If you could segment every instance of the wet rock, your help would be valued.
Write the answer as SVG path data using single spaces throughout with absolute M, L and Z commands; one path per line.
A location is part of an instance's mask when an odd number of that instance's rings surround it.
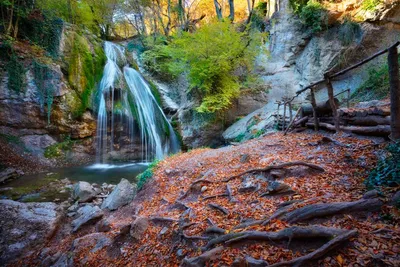
M 0 172 L 0 183 L 4 183 L 10 180 L 11 180 L 15 179 L 23 175 L 24 173 L 23 171 L 12 168 L 8 168 Z
M 93 199 L 97 194 L 95 190 L 91 184 L 87 182 L 81 181 L 77 183 L 73 186 L 73 188 L 72 197 L 80 202 L 87 202 Z
M 43 154 L 46 148 L 56 143 L 57 143 L 51 136 L 47 135 L 26 135 L 22 137 L 21 138 L 22 142 L 23 142 L 25 147 L 35 154 Z
M 104 201 L 101 207 L 103 209 L 115 210 L 122 206 L 123 206 L 131 202 L 136 195 L 137 191 L 137 186 L 134 184 L 132 184 L 127 180 L 123 178 L 113 191 Z
M 136 240 L 137 240 L 141 239 L 144 233 L 147 229 L 149 226 L 149 222 L 148 218 L 142 217 L 137 217 L 131 225 L 130 232 L 131 237 L 132 237 Z
M 57 210 L 58 206 L 54 203 L 47 202 L 39 203 L 22 203 L 10 200 L 0 200 L 0 265 L 2 265 L 21 256 L 25 252 L 29 251 L 42 244 L 53 234 L 57 226 L 59 219 L 59 214 Z
M 72 221 L 72 232 L 76 232 L 78 230 L 84 225 L 86 225 L 99 219 L 103 217 L 104 214 L 102 210 L 97 206 L 86 205 L 78 210 L 78 214 L 81 215 L 76 219 Z

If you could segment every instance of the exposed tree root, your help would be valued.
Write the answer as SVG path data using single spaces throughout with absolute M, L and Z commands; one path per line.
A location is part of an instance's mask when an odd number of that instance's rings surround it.
M 287 213 L 282 216 L 277 216 L 281 219 L 290 223 L 294 223 L 307 220 L 314 218 L 334 215 L 355 212 L 364 212 L 369 211 L 371 212 L 380 210 L 383 204 L 381 200 L 377 198 L 371 199 L 362 199 L 357 201 L 351 202 L 322 203 L 309 205 L 303 207 Z
M 199 236 L 192 236 L 186 235 L 184 232 L 182 235 L 185 239 L 194 240 L 207 240 L 211 239 L 209 237 Z
M 208 206 L 221 212 L 225 214 L 226 215 L 230 214 L 229 213 L 229 211 L 225 208 L 221 206 L 214 203 L 209 203 Z
M 219 194 L 203 197 L 202 200 L 215 199 L 213 198 L 224 197 L 229 197 L 229 195 L 225 193 L 221 193 L 223 194 Z
M 159 217 L 153 216 L 155 217 L 151 217 L 148 219 L 154 223 L 171 223 L 178 222 L 178 220 L 172 218 L 166 217 Z
M 348 230 L 327 227 L 315 225 L 304 227 L 295 226 L 276 232 L 250 231 L 239 232 L 237 233 L 231 233 L 221 236 L 215 238 L 209 241 L 203 250 L 207 250 L 219 244 L 230 244 L 235 243 L 241 241 L 264 241 L 268 242 L 275 241 L 273 242 L 280 241 L 289 240 L 289 242 L 293 239 L 322 238 L 331 238 L 342 235 L 349 232 Z M 352 231 L 354 236 L 357 231 Z
M 351 230 L 336 237 L 325 244 L 316 250 L 304 256 L 296 258 L 290 261 L 276 263 L 268 266 L 271 266 L 269 267 L 288 266 L 303 266 L 304 263 L 313 260 L 320 258 L 326 254 L 326 253 L 335 248 L 339 245 L 345 241 L 346 241 L 355 236 L 356 236 L 357 232 L 356 230 Z
M 217 226 L 213 225 L 215 226 L 212 226 L 206 229 L 205 232 L 207 234 L 225 234 L 226 230 Z
M 214 183 L 214 181 L 212 181 L 205 179 L 199 179 L 195 181 L 189 186 L 189 187 L 187 191 L 181 196 L 180 195 L 179 200 L 181 200 L 185 198 L 194 187 L 196 185 L 199 183 Z
M 296 161 L 292 162 L 289 162 L 277 165 L 274 165 L 268 166 L 264 168 L 257 168 L 251 169 L 225 179 L 224 182 L 228 182 L 245 174 L 256 172 L 265 172 L 277 169 L 281 169 L 294 166 L 305 166 L 318 171 L 324 172 L 325 170 L 321 167 L 317 165 L 301 161 Z
M 205 263 L 211 260 L 216 258 L 219 253 L 221 253 L 224 248 L 222 247 L 218 247 L 206 252 L 197 257 L 189 258 L 185 258 L 182 263 L 181 266 L 186 267 L 201 267 L 205 266 Z

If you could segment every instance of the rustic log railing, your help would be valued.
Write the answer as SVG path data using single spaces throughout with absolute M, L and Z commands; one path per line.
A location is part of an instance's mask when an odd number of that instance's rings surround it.
M 335 100 L 334 90 L 332 82 L 335 78 L 365 64 L 379 56 L 388 53 L 389 78 L 391 107 L 391 138 L 395 140 L 400 140 L 400 81 L 398 55 L 397 47 L 400 45 L 400 40 L 391 46 L 374 54 L 371 56 L 347 68 L 335 73 L 326 72 L 323 79 L 309 85 L 296 92 L 296 95 L 291 98 L 286 98 L 279 101 L 277 113 L 278 123 L 279 121 L 279 107 L 282 103 L 284 105 L 284 109 L 286 112 L 286 105 L 288 105 L 290 114 L 291 112 L 292 101 L 302 93 L 310 89 L 311 103 L 313 109 L 314 123 L 314 127 L 317 132 L 319 128 L 318 115 L 316 110 L 315 89 L 316 86 L 324 83 L 327 87 L 329 104 L 332 110 L 336 132 L 340 131 L 339 116 L 337 111 L 338 109 Z M 285 124 L 286 114 L 284 114 L 283 121 L 283 125 L 282 129 L 286 134 L 293 123 L 297 115 L 293 118 L 290 118 L 289 128 L 285 128 Z M 349 99 L 350 90 L 348 92 L 348 97 Z M 348 101 L 347 105 L 349 105 Z

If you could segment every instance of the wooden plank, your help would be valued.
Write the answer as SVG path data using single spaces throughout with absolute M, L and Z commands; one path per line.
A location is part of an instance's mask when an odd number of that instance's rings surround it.
M 394 46 L 389 49 L 388 57 L 389 75 L 390 92 L 391 108 L 391 139 L 396 140 L 400 140 L 400 80 L 399 69 L 398 56 L 397 47 Z
M 301 108 L 299 108 L 296 113 L 295 115 L 289 124 L 287 128 L 284 133 L 285 136 L 289 130 L 292 126 L 296 118 L 299 114 L 301 110 Z
M 315 96 L 314 88 L 311 88 L 311 104 L 313 108 L 314 123 L 314 127 L 315 131 L 318 131 L 319 129 L 319 124 L 317 114 L 317 106 Z

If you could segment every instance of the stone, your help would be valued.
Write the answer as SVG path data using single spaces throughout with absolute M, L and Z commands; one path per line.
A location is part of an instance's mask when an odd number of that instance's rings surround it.
M 201 191 L 202 193 L 206 191 L 208 187 L 207 186 L 203 186 L 201 189 Z
M 267 189 L 270 195 L 271 194 L 279 194 L 288 193 L 292 193 L 293 191 L 290 187 L 290 186 L 284 183 L 280 183 L 280 182 L 275 181 L 270 183 L 269 182 Z
M 111 230 L 110 222 L 106 219 L 103 219 L 99 221 L 96 225 L 96 231 L 99 232 L 107 232 Z
M 392 196 L 391 200 L 391 204 L 395 206 L 400 207 L 400 191 L 398 191 Z
M 79 217 L 72 221 L 71 225 L 73 229 L 72 228 L 72 232 L 74 232 L 78 231 L 81 227 L 97 220 L 98 220 L 103 217 L 104 213 L 98 206 L 85 205 L 78 210 Z
M 73 267 L 74 265 L 74 261 L 73 254 L 71 253 L 63 253 L 58 259 L 56 263 L 51 266 L 54 267 Z
M 46 134 L 44 135 L 26 135 L 22 137 L 21 138 L 22 142 L 23 142 L 25 147 L 35 154 L 39 154 L 42 155 L 45 149 L 50 146 L 57 143 L 52 137 Z
M 249 161 L 250 160 L 250 156 L 247 154 L 243 154 L 240 159 L 241 164 L 242 163 L 245 163 Z
M 87 182 L 81 181 L 77 183 L 73 186 L 73 188 L 72 197 L 80 202 L 87 202 L 93 199 L 97 194 L 95 190 L 91 184 Z
M 46 242 L 48 238 L 52 235 L 57 228 L 60 216 L 59 212 L 57 210 L 58 205 L 50 202 L 36 203 L 22 203 L 10 200 L 0 200 L 0 265 L 4 265 L 4 264 L 20 257 L 26 252 L 33 250 L 36 246 L 41 245 Z
M 136 184 L 132 184 L 127 180 L 123 178 L 120 182 L 115 188 L 112 192 L 104 201 L 101 207 L 103 209 L 115 210 L 122 206 L 123 206 L 129 203 L 133 200 L 136 195 L 137 191 L 137 187 Z
M 94 253 L 95 252 L 111 244 L 111 240 L 106 234 L 102 233 L 92 233 L 76 239 L 73 242 L 72 247 L 72 251 L 74 252 L 78 252 L 90 248 L 90 252 Z
M 138 217 L 132 222 L 130 230 L 130 236 L 137 240 L 141 239 L 143 235 L 149 226 L 149 222 L 148 218 L 142 217 Z
M 169 228 L 167 227 L 163 227 L 159 233 L 159 237 L 161 237 L 166 234 Z
M 0 183 L 4 183 L 8 181 L 13 180 L 23 175 L 24 173 L 23 171 L 12 168 L 8 168 L 0 172 Z

